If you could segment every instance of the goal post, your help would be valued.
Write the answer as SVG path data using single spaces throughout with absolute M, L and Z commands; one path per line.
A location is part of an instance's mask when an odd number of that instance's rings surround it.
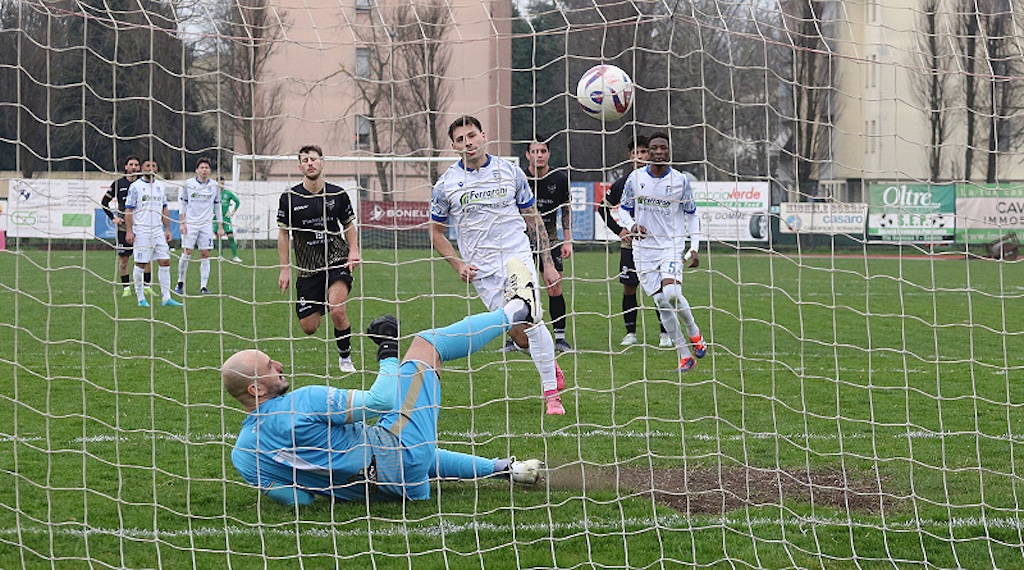
M 362 242 L 369 247 L 421 248 L 430 246 L 428 234 L 429 208 L 434 173 L 439 174 L 459 157 L 449 155 L 420 157 L 351 155 L 347 156 L 325 155 L 325 179 L 344 188 L 352 201 Z M 230 186 L 242 202 L 235 220 L 236 235 L 251 242 L 255 246 L 277 238 L 276 214 L 280 195 L 284 190 L 302 182 L 302 176 L 296 167 L 296 155 L 234 155 L 232 159 Z M 261 179 L 252 173 L 259 172 L 258 164 L 272 174 Z M 518 165 L 518 157 L 502 157 Z

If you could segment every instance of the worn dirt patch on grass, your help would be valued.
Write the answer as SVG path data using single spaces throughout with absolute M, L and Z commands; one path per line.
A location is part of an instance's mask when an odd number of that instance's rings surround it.
M 572 465 L 548 470 L 547 483 L 553 489 L 571 489 L 615 490 L 622 496 L 650 497 L 658 503 L 689 515 L 723 515 L 744 507 L 758 507 L 797 503 L 813 504 L 841 511 L 874 514 L 896 507 L 894 497 L 882 490 L 878 479 L 862 475 L 857 477 L 836 469 L 805 470 L 769 469 L 742 466 L 715 468 L 704 467 L 659 469 L 628 467 L 615 468 Z

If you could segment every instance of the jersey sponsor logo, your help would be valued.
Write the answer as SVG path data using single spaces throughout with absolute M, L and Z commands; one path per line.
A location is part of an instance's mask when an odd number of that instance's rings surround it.
M 301 204 L 303 205 L 298 205 L 294 206 L 293 210 L 296 211 L 298 211 L 306 209 L 308 206 L 308 204 Z
M 637 199 L 637 204 L 642 206 L 654 208 L 667 209 L 673 205 L 675 201 L 646 196 L 639 196 Z
M 512 190 L 506 187 L 501 187 L 497 188 L 484 190 L 470 190 L 465 192 L 460 198 L 460 204 L 464 206 L 473 203 L 490 200 L 496 198 L 503 198 L 509 195 Z

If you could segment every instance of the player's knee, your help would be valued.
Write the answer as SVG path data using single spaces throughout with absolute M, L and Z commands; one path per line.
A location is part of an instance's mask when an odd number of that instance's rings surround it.
M 671 308 L 672 305 L 670 300 L 664 291 L 660 291 L 652 296 L 657 307 L 662 308 Z
M 319 327 L 320 323 L 319 319 L 315 319 L 305 320 L 306 319 L 300 321 L 300 326 L 303 332 L 307 335 L 311 335 L 317 332 Z
M 663 287 L 662 292 L 663 296 L 665 296 L 669 303 L 673 305 L 677 305 L 681 303 L 683 299 L 681 285 L 677 283 L 671 283 Z
M 337 329 L 347 329 L 350 325 L 345 305 L 341 304 L 342 305 L 335 305 L 330 307 L 330 316 Z
M 526 329 L 525 325 L 518 325 L 511 328 L 508 333 L 510 337 L 517 346 L 521 348 L 529 348 L 529 339 L 525 331 Z

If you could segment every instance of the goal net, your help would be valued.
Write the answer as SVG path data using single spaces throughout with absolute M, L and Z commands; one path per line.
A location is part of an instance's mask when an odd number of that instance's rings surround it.
M 751 568 L 1018 567 L 1024 564 L 1024 447 L 1024 267 L 1015 257 L 1024 225 L 1024 132 L 1019 105 L 1024 76 L 1020 2 L 542 0 L 479 2 L 467 0 L 193 0 L 0 0 L 0 549 L 0 568 L 149 567 Z M 504 337 L 444 367 L 436 446 L 490 460 L 539 459 L 546 465 L 540 482 L 520 485 L 500 476 L 457 481 L 435 476 L 426 501 L 314 499 L 308 506 L 285 506 L 247 483 L 231 459 L 248 414 L 221 384 L 221 363 L 241 350 L 258 349 L 281 365 L 292 388 L 369 389 L 378 378 L 377 348 L 365 328 L 379 314 L 397 315 L 403 351 L 420 332 L 485 311 L 479 295 L 431 245 L 430 198 L 436 178 L 456 160 L 447 126 L 464 113 L 480 119 L 490 153 L 529 166 L 528 145 L 541 139 L 551 151 L 551 169 L 569 175 L 568 217 L 559 215 L 555 244 L 573 235 L 562 278 L 567 350 L 555 357 L 566 378 L 563 416 L 546 415 L 537 367 L 528 353 L 501 350 Z M 633 171 L 631 140 L 661 132 L 667 137 L 672 167 L 689 174 L 702 229 L 699 265 L 682 270 L 682 292 L 709 347 L 690 372 L 677 372 L 680 354 L 662 342 L 656 301 L 622 274 L 620 243 L 599 208 L 615 181 Z M 279 195 L 303 180 L 296 154 L 307 143 L 322 146 L 326 179 L 345 188 L 354 205 L 361 257 L 345 306 L 355 372 L 339 372 L 334 322 L 328 314 L 311 335 L 299 324 L 295 283 L 282 289 L 277 217 Z M 144 270 L 140 306 L 132 259 L 118 255 L 117 204 L 103 198 L 132 156 L 155 160 L 169 193 L 170 287 L 183 280 L 182 307 L 164 306 L 159 263 Z M 183 273 L 178 192 L 202 158 L 233 195 L 231 235 L 217 236 L 208 264 L 194 250 Z M 619 121 L 595 121 L 576 102 L 576 81 L 596 64 L 616 65 L 635 85 L 633 105 Z M 556 302 L 541 294 L 547 320 Z

